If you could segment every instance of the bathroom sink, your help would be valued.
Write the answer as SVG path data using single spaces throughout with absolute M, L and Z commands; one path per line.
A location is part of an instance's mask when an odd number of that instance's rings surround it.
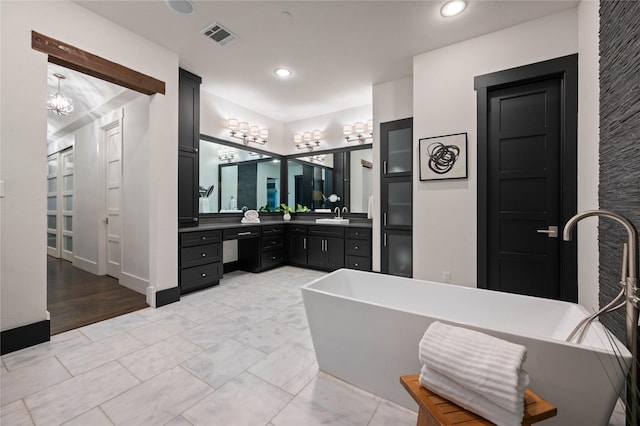
M 337 224 L 344 225 L 349 224 L 349 219 L 343 218 L 322 218 L 320 219 L 316 219 L 316 223 L 323 224 Z

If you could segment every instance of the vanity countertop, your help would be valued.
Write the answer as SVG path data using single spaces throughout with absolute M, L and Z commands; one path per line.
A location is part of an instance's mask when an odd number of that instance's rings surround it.
M 263 220 L 259 223 L 222 222 L 200 224 L 198 226 L 179 228 L 178 233 L 208 230 L 219 230 L 243 227 L 251 227 L 269 225 L 294 224 L 299 225 L 335 226 L 350 228 L 367 228 L 371 229 L 372 225 L 371 221 L 357 220 L 351 220 L 349 224 L 328 224 L 324 223 L 320 224 L 316 223 L 315 219 L 294 219 L 289 221 L 279 220 Z

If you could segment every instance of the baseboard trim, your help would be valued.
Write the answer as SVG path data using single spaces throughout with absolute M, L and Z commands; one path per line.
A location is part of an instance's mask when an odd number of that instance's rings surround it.
M 15 328 L 3 331 L 0 334 L 0 354 L 2 355 L 32 346 L 49 341 L 51 332 L 50 325 L 50 320 L 44 320 L 42 321 Z
M 240 270 L 240 262 L 238 261 L 231 261 L 233 262 L 224 263 L 223 266 L 223 273 L 229 273 L 235 271 Z
M 180 287 L 174 287 L 168 289 L 162 290 L 155 293 L 156 297 L 156 302 L 155 307 L 158 308 L 162 306 L 177 302 L 180 300 Z
M 121 271 L 121 276 L 119 280 L 119 284 L 129 289 L 137 292 L 141 294 L 146 294 L 146 289 L 149 285 L 149 281 L 143 278 Z

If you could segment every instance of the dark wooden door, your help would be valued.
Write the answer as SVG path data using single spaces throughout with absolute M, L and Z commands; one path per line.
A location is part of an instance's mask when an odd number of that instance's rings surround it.
M 288 259 L 290 263 L 298 265 L 307 266 L 307 237 L 303 235 L 290 235 L 288 238 L 289 255 Z
M 488 96 L 488 219 L 487 224 L 488 254 L 488 288 L 514 293 L 558 299 L 561 295 L 561 230 L 562 226 L 561 203 L 560 155 L 561 151 L 561 77 L 489 91 Z

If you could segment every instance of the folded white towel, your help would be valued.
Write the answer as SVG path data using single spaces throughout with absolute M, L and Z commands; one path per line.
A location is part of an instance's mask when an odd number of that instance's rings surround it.
M 259 217 L 259 213 L 255 210 L 247 210 L 244 214 L 244 218 L 251 220 L 260 218 Z
M 523 370 L 523 364 L 526 359 L 526 348 L 522 346 L 478 332 L 459 327 L 450 326 L 436 321 L 426 331 L 419 345 L 419 357 L 421 362 L 469 390 L 479 394 L 509 411 L 517 412 L 522 411 L 524 392 L 529 382 L 528 374 Z
M 260 223 L 260 219 L 259 218 L 251 219 L 245 217 L 241 219 L 241 223 Z
M 512 412 L 503 408 L 478 393 L 472 392 L 450 379 L 435 370 L 423 365 L 420 376 L 420 383 L 427 388 L 445 398 L 470 411 L 475 413 L 499 426 L 517 426 L 521 425 L 524 414 L 523 408 L 517 412 Z

